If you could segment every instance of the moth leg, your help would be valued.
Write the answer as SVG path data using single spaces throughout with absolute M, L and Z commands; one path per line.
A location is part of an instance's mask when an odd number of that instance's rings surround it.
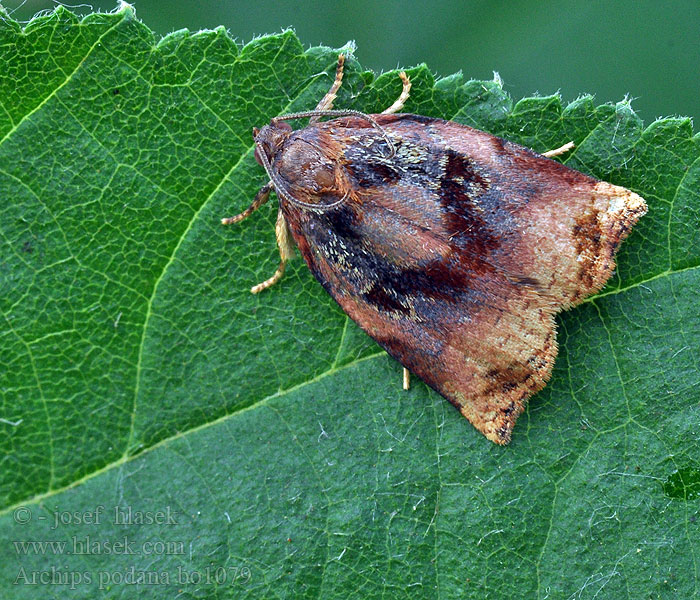
M 569 142 L 559 148 L 542 153 L 542 156 L 550 158 L 556 156 L 563 154 L 574 148 L 575 146 L 574 142 Z
M 332 109 L 333 103 L 336 97 L 337 92 L 341 85 L 343 77 L 344 63 L 345 57 L 342 53 L 338 57 L 335 79 L 330 89 L 317 105 L 315 109 L 317 111 Z M 310 118 L 309 123 L 314 123 L 320 121 L 320 116 L 314 116 Z
M 278 247 L 281 259 L 278 267 L 272 277 L 256 285 L 251 288 L 251 293 L 256 294 L 270 287 L 279 281 L 282 277 L 284 273 L 287 261 L 294 256 L 294 243 L 289 231 L 288 226 L 281 209 L 279 209 L 275 228 Z
M 403 370 L 403 389 L 406 390 L 410 389 L 410 371 L 404 367 Z
M 411 87 L 411 83 L 408 77 L 404 71 L 399 74 L 403 84 L 402 91 L 398 99 L 388 108 L 384 110 L 381 114 L 392 114 L 399 111 L 403 108 L 405 103 L 409 96 Z
M 224 225 L 228 225 L 237 223 L 248 217 L 265 203 L 269 198 L 270 193 L 272 189 L 272 182 L 269 182 L 259 190 L 250 206 L 244 211 L 235 216 L 221 219 L 221 223 Z

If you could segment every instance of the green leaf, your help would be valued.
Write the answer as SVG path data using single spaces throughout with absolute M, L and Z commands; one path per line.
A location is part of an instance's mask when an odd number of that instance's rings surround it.
M 458 74 L 437 81 L 426 66 L 409 69 L 414 91 L 405 110 L 477 126 L 544 152 L 572 139 L 577 145 L 566 164 L 642 194 L 651 208 L 621 249 L 617 273 L 605 290 L 559 319 L 560 353 L 551 383 L 531 401 L 507 448 L 488 443 L 448 403 L 416 380 L 408 393 L 400 389 L 401 369 L 342 314 L 298 258 L 280 284 L 255 297 L 248 288 L 273 273 L 277 260 L 272 203 L 238 226 L 222 228 L 219 220 L 246 207 L 266 177 L 253 158 L 250 130 L 277 114 L 313 107 L 331 84 L 337 49 L 303 47 L 291 31 L 237 45 L 224 30 L 174 33 L 158 41 L 125 4 L 112 14 L 92 14 L 80 20 L 63 7 L 22 27 L 0 12 L 0 188 L 1 206 L 0 449 L 0 584 L 11 598 L 123 598 L 358 597 L 497 598 L 690 598 L 698 595 L 700 454 L 699 447 L 700 142 L 687 119 L 662 119 L 645 128 L 627 101 L 599 106 L 587 95 L 565 106 L 558 96 L 528 98 L 513 104 L 498 82 L 466 81 Z M 351 60 L 336 106 L 376 112 L 391 104 L 401 87 L 396 72 L 375 76 Z M 66 542 L 67 547 L 26 545 L 41 541 Z

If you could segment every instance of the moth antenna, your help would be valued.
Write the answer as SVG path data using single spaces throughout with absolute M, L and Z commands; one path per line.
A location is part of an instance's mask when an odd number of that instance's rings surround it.
M 294 198 L 286 188 L 285 185 L 273 170 L 261 143 L 255 142 L 262 164 L 274 187 L 276 193 L 291 204 L 300 208 L 312 209 L 316 211 L 323 212 L 336 207 L 345 202 L 349 196 L 349 190 L 343 197 L 336 201 L 326 205 L 322 205 L 305 202 Z
M 389 153 L 386 158 L 391 158 L 396 154 L 395 146 L 383 127 L 381 127 L 375 119 L 368 114 L 354 110 L 314 110 L 312 111 L 301 112 L 273 117 L 272 122 L 282 120 L 282 121 L 291 120 L 299 118 L 329 116 L 335 117 L 346 116 L 355 116 L 366 120 L 375 128 L 379 131 L 389 146 Z

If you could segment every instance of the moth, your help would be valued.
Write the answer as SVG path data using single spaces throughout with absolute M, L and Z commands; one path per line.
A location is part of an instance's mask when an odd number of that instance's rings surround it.
M 410 95 L 410 80 L 402 73 L 403 90 L 395 103 L 378 115 L 331 108 L 343 78 L 344 56 L 339 56 L 334 84 L 313 111 L 277 116 L 261 129 L 254 128 L 255 157 L 269 177 L 247 210 L 221 223 L 239 223 L 266 202 L 274 189 L 279 201 L 276 234 L 281 260 L 273 276 L 250 290 L 256 294 L 279 281 L 296 245 L 312 273 L 345 312 L 396 360 L 451 402 L 485 437 L 498 444 L 508 444 L 515 423 L 530 396 L 546 386 L 557 352 L 554 316 L 601 289 L 614 270 L 616 249 L 647 209 L 644 199 L 631 191 L 587 176 L 548 158 L 571 147 L 572 143 L 544 155 L 489 134 L 454 122 L 399 112 Z M 294 131 L 286 121 L 309 117 L 309 126 Z

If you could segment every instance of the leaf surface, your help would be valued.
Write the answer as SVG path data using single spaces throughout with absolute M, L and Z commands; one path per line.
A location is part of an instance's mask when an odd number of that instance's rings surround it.
M 248 289 L 275 271 L 274 203 L 236 227 L 222 228 L 219 219 L 244 209 L 266 178 L 253 159 L 251 130 L 278 114 L 314 107 L 331 83 L 338 50 L 303 47 L 291 31 L 237 46 L 224 30 L 174 33 L 158 41 L 125 4 L 117 12 L 77 18 L 63 7 L 22 27 L 0 12 L 0 230 L 3 248 L 0 264 L 0 353 L 4 367 L 0 375 L 0 584 L 14 598 L 40 598 L 49 590 L 71 598 L 132 598 L 136 592 L 179 597 L 689 598 L 698 594 L 699 432 L 700 141 L 687 119 L 663 119 L 644 127 L 627 102 L 597 106 L 589 95 L 564 106 L 558 96 L 527 98 L 514 104 L 497 82 L 465 81 L 460 74 L 436 80 L 425 65 L 408 70 L 414 89 L 405 111 L 456 120 L 544 151 L 572 140 L 578 145 L 566 164 L 641 194 L 651 208 L 618 254 L 618 271 L 603 292 L 558 319 L 560 351 L 551 383 L 531 401 L 507 448 L 488 443 L 443 399 L 416 380 L 408 393 L 400 389 L 401 369 L 352 324 L 296 259 L 280 284 L 256 297 Z M 396 71 L 376 77 L 352 60 L 336 105 L 376 113 L 392 103 L 401 88 Z M 118 516 L 129 509 L 158 521 L 140 524 Z M 48 540 L 68 545 L 41 550 L 22 542 Z M 75 552 L 87 535 L 101 552 Z M 56 580 L 49 588 L 38 574 L 53 570 Z M 134 554 L 113 551 L 121 539 Z

